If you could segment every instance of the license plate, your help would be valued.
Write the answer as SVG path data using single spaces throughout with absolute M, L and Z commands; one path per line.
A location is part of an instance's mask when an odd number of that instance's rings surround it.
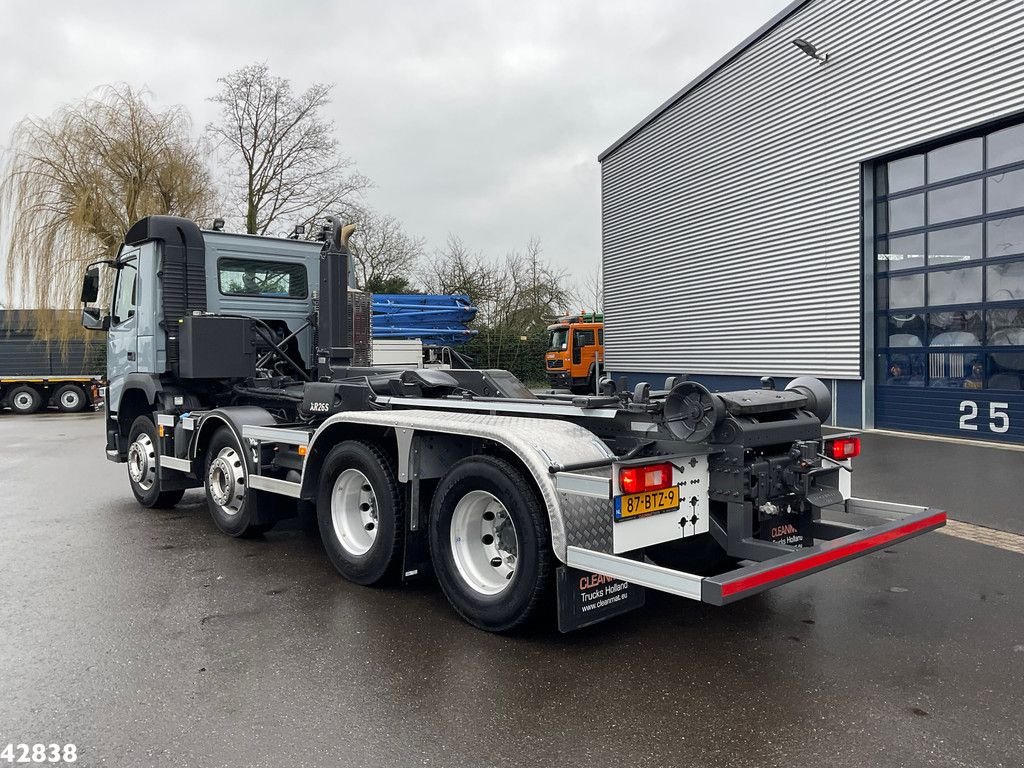
M 678 509 L 680 505 L 679 486 L 673 486 L 665 489 L 615 497 L 614 520 L 620 521 Z

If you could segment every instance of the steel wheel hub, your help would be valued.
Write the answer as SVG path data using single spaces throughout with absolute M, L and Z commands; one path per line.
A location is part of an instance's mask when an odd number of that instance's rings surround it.
M 26 409 L 32 406 L 33 398 L 27 393 L 23 392 L 19 392 L 13 398 L 16 406 L 21 409 Z
M 226 515 L 233 516 L 240 512 L 245 496 L 245 469 L 241 457 L 234 448 L 227 446 L 219 451 L 217 455 L 211 462 L 208 475 L 208 485 L 211 497 Z
M 129 446 L 127 458 L 128 470 L 131 481 L 144 491 L 148 491 L 154 484 L 156 477 L 156 467 L 155 448 L 150 437 L 146 432 L 138 435 L 133 443 Z
M 68 408 L 76 407 L 80 401 L 79 395 L 73 391 L 66 391 L 61 395 L 60 400 L 61 404 Z
M 369 551 L 375 541 L 378 529 L 378 503 L 374 492 L 367 477 L 357 469 L 346 469 L 336 478 L 331 497 L 331 513 L 334 532 L 339 543 L 346 552 L 359 557 Z
M 514 576 L 518 555 L 518 536 L 512 519 L 503 503 L 488 491 L 476 490 L 464 495 L 456 505 L 452 518 L 450 530 L 450 542 L 455 564 L 463 580 L 476 592 L 486 595 L 495 595 L 507 589 Z

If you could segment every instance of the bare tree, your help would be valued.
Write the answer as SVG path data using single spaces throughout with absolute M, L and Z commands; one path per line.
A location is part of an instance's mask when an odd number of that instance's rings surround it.
M 69 308 L 75 306 L 83 267 L 88 261 L 115 256 L 129 226 L 147 215 L 172 214 L 197 219 L 210 217 L 215 194 L 203 161 L 205 153 L 191 135 L 191 119 L 183 106 L 160 111 L 150 106 L 145 94 L 126 85 L 102 87 L 81 101 L 61 107 L 48 118 L 26 117 L 16 125 L 0 179 L 0 225 L 7 254 L 5 273 L 9 301 L 39 308 Z M 77 321 L 67 313 L 40 312 L 39 334 L 65 341 L 78 333 Z
M 442 294 L 468 294 L 474 305 L 482 309 L 493 301 L 496 288 L 495 283 L 499 278 L 494 265 L 486 261 L 481 254 L 470 250 L 459 237 L 450 234 L 444 247 L 434 253 L 433 257 L 421 272 L 421 282 L 427 292 Z M 487 315 L 482 310 L 477 316 L 482 323 Z
M 348 211 L 360 191 L 369 186 L 369 181 L 354 170 L 354 162 L 340 153 L 334 123 L 320 114 L 329 101 L 332 85 L 315 83 L 302 93 L 294 94 L 290 80 L 271 75 L 267 63 L 256 63 L 241 68 L 220 79 L 221 92 L 210 99 L 221 106 L 221 119 L 207 127 L 208 134 L 226 153 L 233 166 L 229 179 L 233 199 L 249 233 L 265 234 L 276 221 L 309 226 L 323 216 Z
M 528 243 L 524 251 L 514 251 L 507 254 L 499 266 L 498 288 L 492 313 L 492 326 L 509 329 L 520 334 L 531 333 L 545 326 L 551 317 L 564 312 L 572 302 L 572 292 L 567 284 L 567 273 L 543 259 L 540 240 L 534 236 Z
M 492 261 L 468 249 L 459 238 L 450 235 L 446 247 L 436 253 L 424 273 L 423 282 L 428 291 L 440 293 L 467 293 L 478 308 L 477 325 L 518 335 L 527 334 L 543 327 L 551 316 L 564 312 L 572 302 L 572 294 L 567 284 L 567 274 L 544 260 L 539 239 L 532 237 L 524 251 L 512 251 L 499 261 Z
M 597 269 L 586 273 L 581 283 L 577 288 L 576 295 L 579 303 L 586 311 L 603 312 L 604 289 L 603 280 L 603 266 L 599 266 Z
M 357 229 L 350 242 L 356 265 L 356 271 L 360 287 L 364 290 L 375 293 L 407 293 L 413 291 L 413 282 L 419 269 L 419 263 L 424 253 L 425 241 L 406 233 L 397 219 L 368 210 L 362 210 L 356 217 Z

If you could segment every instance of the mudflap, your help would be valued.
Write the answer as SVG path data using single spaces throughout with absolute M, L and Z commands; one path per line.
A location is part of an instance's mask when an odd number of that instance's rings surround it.
M 625 613 L 643 606 L 645 602 L 645 588 L 603 575 L 589 572 L 563 565 L 557 568 L 556 573 L 558 613 L 558 627 L 560 632 L 567 633 Z
M 420 529 L 416 531 L 407 530 L 403 542 L 403 562 L 401 576 L 402 583 L 414 582 L 432 575 L 433 571 L 430 558 L 428 541 L 425 530 Z

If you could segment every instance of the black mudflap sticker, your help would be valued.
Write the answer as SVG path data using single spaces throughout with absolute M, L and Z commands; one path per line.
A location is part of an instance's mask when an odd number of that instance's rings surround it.
M 599 574 L 592 573 L 561 565 L 557 570 L 558 625 L 560 632 L 568 632 L 617 616 L 644 605 L 645 599 L 644 587 Z

